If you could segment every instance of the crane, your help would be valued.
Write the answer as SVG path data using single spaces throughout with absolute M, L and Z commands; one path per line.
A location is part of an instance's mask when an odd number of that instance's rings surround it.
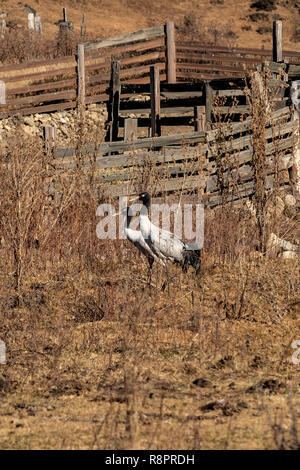
M 130 223 L 132 216 L 130 212 L 130 207 L 126 207 L 126 214 L 124 227 L 124 231 L 127 239 L 136 246 L 141 253 L 147 258 L 149 265 L 149 269 L 148 284 L 150 284 L 151 280 L 152 267 L 155 260 L 164 267 L 166 267 L 166 263 L 164 260 L 157 256 L 155 252 L 151 248 L 149 244 L 147 244 L 142 235 L 141 231 L 135 230 L 130 228 Z
M 140 219 L 139 217 L 141 234 L 153 253 L 155 253 L 157 257 L 165 262 L 170 261 L 174 263 L 178 263 L 181 265 L 184 272 L 188 271 L 189 265 L 194 268 L 197 275 L 200 271 L 200 250 L 190 250 L 188 243 L 182 240 L 174 234 L 166 230 L 160 228 L 155 225 L 149 220 L 148 213 L 151 198 L 148 192 L 144 192 L 139 195 L 138 199 L 143 203 L 140 213 Z

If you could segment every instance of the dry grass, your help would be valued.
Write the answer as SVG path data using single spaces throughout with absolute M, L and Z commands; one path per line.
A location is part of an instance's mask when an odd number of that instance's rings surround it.
M 272 259 L 256 252 L 257 226 L 245 211 L 227 207 L 206 214 L 205 241 L 201 274 L 196 278 L 192 272 L 185 276 L 175 265 L 171 267 L 170 295 L 160 290 L 166 274 L 160 266 L 155 266 L 151 288 L 147 284 L 147 263 L 127 241 L 99 241 L 96 236 L 96 209 L 102 197 L 95 196 L 93 165 L 88 173 L 83 172 L 83 157 L 79 155 L 75 168 L 59 175 L 53 171 L 52 157 L 44 153 L 39 142 L 19 134 L 2 150 L 0 164 L 2 184 L 0 202 L 1 270 L 0 337 L 7 345 L 7 365 L 0 365 L 0 413 L 1 417 L 0 448 L 29 449 L 104 449 L 292 449 L 299 448 L 299 366 L 293 364 L 291 343 L 296 339 L 300 324 L 299 263 L 293 260 Z M 83 123 L 78 123 L 79 147 L 90 138 Z M 49 195 L 49 187 L 54 188 L 54 196 Z

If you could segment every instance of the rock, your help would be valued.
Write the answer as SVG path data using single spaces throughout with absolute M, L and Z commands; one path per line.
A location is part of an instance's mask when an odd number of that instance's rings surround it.
M 284 251 L 280 256 L 281 258 L 286 259 L 293 259 L 297 258 L 297 253 L 294 251 Z
M 201 378 L 199 378 L 195 379 L 193 382 L 192 381 L 193 385 L 200 387 L 206 387 L 211 385 L 211 382 L 205 379 Z
M 285 196 L 284 203 L 285 201 L 285 206 L 288 207 L 293 207 L 295 206 L 297 201 L 296 200 L 294 196 L 290 194 L 288 194 Z
M 269 238 L 266 244 L 266 247 L 269 252 L 276 255 L 277 253 L 277 256 L 280 251 L 283 251 L 282 256 L 284 252 L 293 253 L 296 255 L 296 252 L 299 251 L 299 246 L 276 236 L 274 233 L 271 233 Z M 290 255 L 286 255 L 286 257 L 295 257 L 291 255 Z
M 279 216 L 284 212 L 285 206 L 284 202 L 283 201 L 279 196 L 277 196 L 271 200 L 268 205 L 267 210 L 267 214 L 266 212 L 267 217 L 274 217 Z

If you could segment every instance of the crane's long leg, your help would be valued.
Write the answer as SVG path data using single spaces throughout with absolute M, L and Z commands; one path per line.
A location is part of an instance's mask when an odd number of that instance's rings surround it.
M 168 288 L 168 295 L 170 295 L 170 279 L 168 267 L 167 261 L 165 267 L 166 272 L 166 276 L 167 278 L 165 282 L 163 283 L 162 287 L 162 291 L 164 291 L 167 284 Z
M 154 259 L 149 257 L 148 258 L 149 267 L 148 274 L 148 286 L 152 287 L 151 286 L 151 282 L 152 272 L 153 262 L 154 264 Z

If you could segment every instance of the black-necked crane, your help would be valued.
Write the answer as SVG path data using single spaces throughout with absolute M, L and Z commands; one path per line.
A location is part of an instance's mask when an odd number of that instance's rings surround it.
M 158 262 L 160 264 L 164 267 L 166 267 L 166 262 L 162 259 L 153 251 L 148 243 L 147 243 L 142 235 L 141 231 L 135 230 L 130 228 L 130 223 L 132 216 L 130 212 L 130 207 L 127 207 L 126 211 L 126 215 L 124 227 L 124 231 L 127 239 L 135 245 L 142 254 L 146 256 L 149 264 L 149 275 L 148 282 L 150 285 L 151 278 L 152 268 L 154 261 Z
M 197 275 L 200 271 L 200 250 L 190 250 L 188 243 L 182 240 L 174 234 L 158 227 L 151 222 L 148 215 L 148 211 L 150 204 L 150 195 L 146 192 L 142 192 L 138 198 L 143 204 L 142 208 L 141 208 L 139 220 L 141 233 L 145 241 L 150 248 L 156 255 L 159 258 L 165 262 L 169 261 L 177 263 L 181 265 L 184 272 L 187 272 L 189 266 L 192 266 L 195 270 Z

